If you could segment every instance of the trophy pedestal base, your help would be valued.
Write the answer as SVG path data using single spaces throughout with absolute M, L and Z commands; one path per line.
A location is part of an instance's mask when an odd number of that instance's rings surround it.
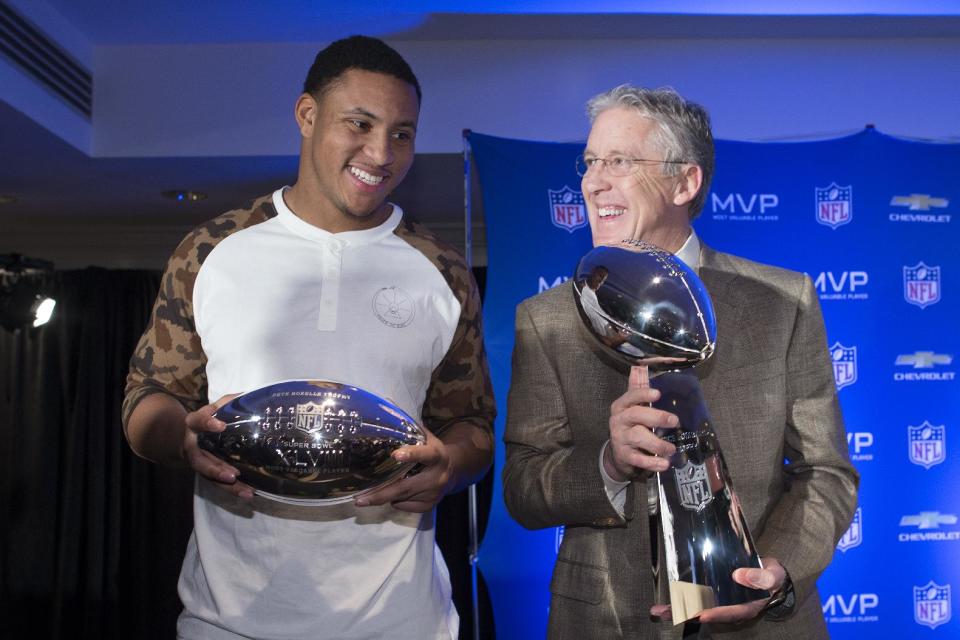
M 672 619 L 675 625 L 681 624 L 697 616 L 705 609 L 716 606 L 714 594 L 711 587 L 682 581 L 669 581 L 669 591 Z

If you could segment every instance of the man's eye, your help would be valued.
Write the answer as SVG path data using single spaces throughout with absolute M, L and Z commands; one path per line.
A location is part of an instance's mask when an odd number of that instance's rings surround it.
M 413 134 L 407 131 L 398 131 L 394 133 L 394 138 L 399 141 L 403 141 L 405 142 L 413 140 Z
M 622 156 L 614 156 L 607 160 L 607 162 L 611 169 L 616 170 L 621 170 L 627 168 L 631 164 L 631 160 L 629 158 Z
M 366 121 L 355 119 L 349 120 L 349 122 L 354 128 L 363 131 L 367 131 L 370 129 L 370 125 Z
M 595 167 L 598 161 L 598 158 L 588 157 L 584 157 L 584 163 L 587 168 L 591 169 Z

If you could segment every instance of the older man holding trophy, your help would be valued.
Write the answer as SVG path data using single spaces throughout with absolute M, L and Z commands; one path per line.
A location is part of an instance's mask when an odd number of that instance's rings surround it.
M 714 166 L 713 142 L 707 112 L 672 91 L 620 86 L 591 100 L 587 108 L 593 127 L 578 163 L 595 249 L 583 258 L 573 282 L 533 297 L 519 305 L 506 433 L 505 500 L 512 515 L 525 527 L 567 526 L 551 583 L 549 638 L 597 637 L 826 638 L 827 632 L 815 587 L 855 509 L 858 477 L 849 460 L 820 310 L 812 283 L 806 276 L 714 251 L 699 240 L 690 224 L 703 207 Z

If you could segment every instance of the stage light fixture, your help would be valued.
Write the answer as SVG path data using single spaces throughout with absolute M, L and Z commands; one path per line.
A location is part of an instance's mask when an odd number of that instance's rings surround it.
M 53 269 L 53 263 L 42 260 L 26 258 L 17 254 L 0 256 L 0 326 L 12 332 L 23 328 L 38 327 L 46 324 L 51 318 L 57 303 L 54 299 L 44 294 L 41 280 L 38 276 Z

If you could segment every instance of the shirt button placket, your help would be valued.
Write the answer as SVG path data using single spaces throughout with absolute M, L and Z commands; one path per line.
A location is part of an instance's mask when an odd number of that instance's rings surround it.
M 319 316 L 318 321 L 318 331 L 335 331 L 337 327 L 337 317 L 342 259 L 342 243 L 334 238 L 324 242 L 321 249 L 322 267 L 322 279 Z

